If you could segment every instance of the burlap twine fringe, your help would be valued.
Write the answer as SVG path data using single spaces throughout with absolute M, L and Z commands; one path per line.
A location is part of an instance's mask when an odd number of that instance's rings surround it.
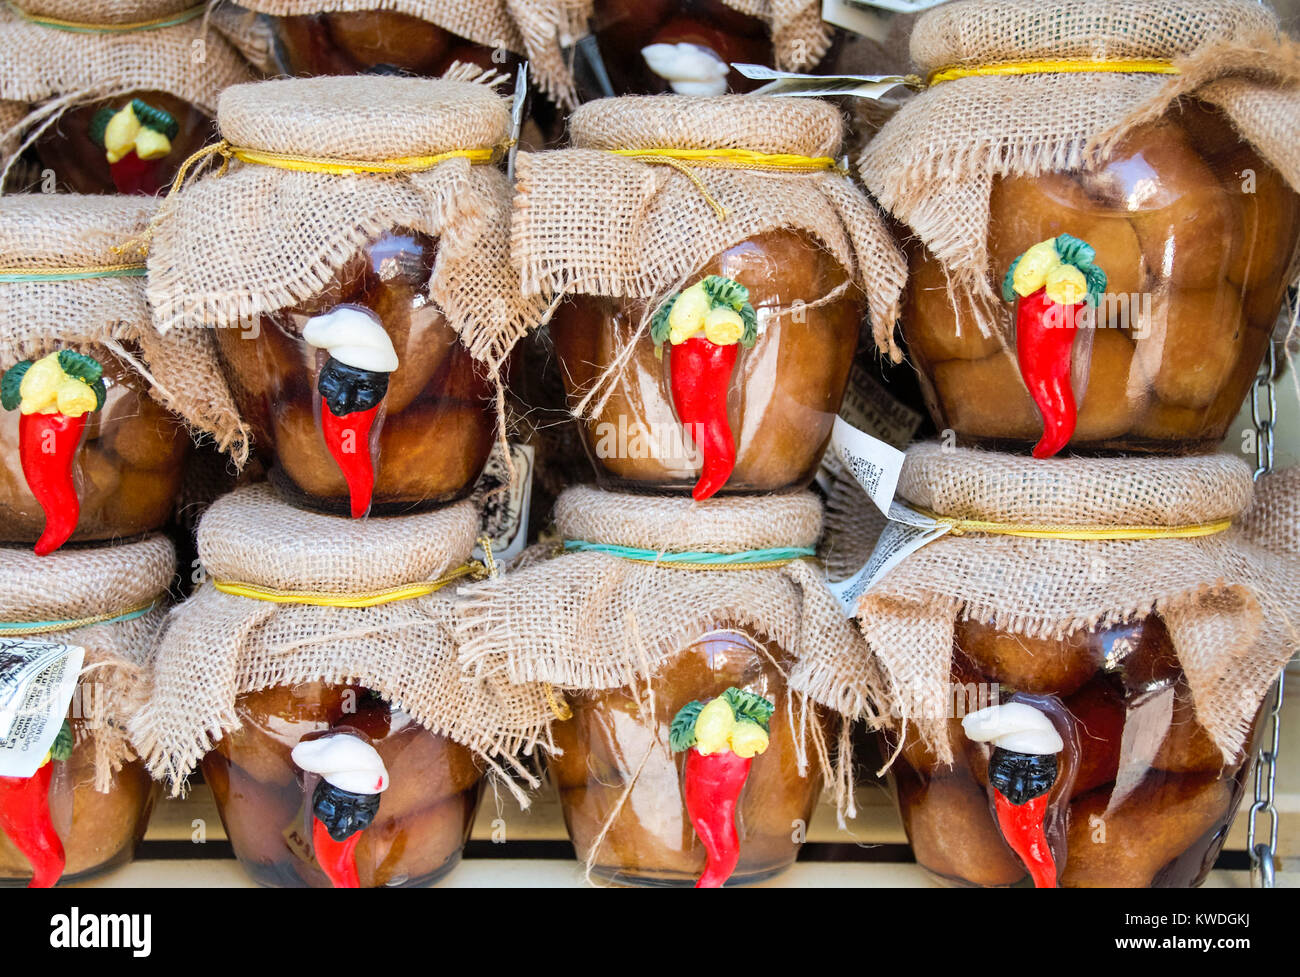
M 534 687 L 471 680 L 458 667 L 452 635 L 452 589 L 363 608 L 272 602 L 218 591 L 216 581 L 232 581 L 280 590 L 354 594 L 439 578 L 468 561 L 478 527 L 477 514 L 469 502 L 415 516 L 355 521 L 292 509 L 263 484 L 241 489 L 215 502 L 199 522 L 198 547 L 206 578 L 193 597 L 170 612 L 159 640 L 149 703 L 131 722 L 131 735 L 154 776 L 169 781 L 172 796 L 180 795 L 196 763 L 227 733 L 239 727 L 235 698 L 246 692 L 313 681 L 361 685 L 376 692 L 430 730 L 473 749 L 525 807 L 528 799 L 512 777 L 536 786 L 536 778 L 514 755 L 550 744 L 543 724 L 535 720 L 547 712 L 544 694 Z
M 207 16 L 153 30 L 116 33 L 74 32 L 31 23 L 13 12 L 7 5 L 0 5 L 0 102 L 22 107 L 19 120 L 10 124 L 0 137 L 0 149 L 16 146 L 23 136 L 22 149 L 71 107 L 139 90 L 159 90 L 189 101 L 208 114 L 215 114 L 219 92 L 230 85 L 251 81 L 255 76 L 233 45 L 218 31 L 209 29 Z M 177 13 L 195 4 L 189 0 L 158 0 L 154 2 L 110 3 L 103 0 L 67 0 L 63 2 L 16 0 L 18 6 L 33 15 L 94 24 L 132 23 Z M 6 175 L 16 153 L 3 158 Z
M 1161 116 L 1180 96 L 1193 96 L 1224 111 L 1240 135 L 1294 187 L 1300 189 L 1300 163 L 1293 149 L 1300 134 L 1300 45 L 1281 37 L 1275 16 L 1265 6 L 1245 0 L 1087 0 L 1045 8 L 1038 0 L 961 0 L 928 12 L 919 18 L 912 36 L 912 57 L 923 77 L 939 69 L 1044 59 L 1170 59 L 1181 73 L 1050 73 L 960 78 L 931 87 L 903 106 L 867 146 L 858 161 L 862 178 L 880 204 L 920 239 L 946 270 L 954 309 L 970 308 L 976 325 L 986 336 L 998 330 L 1006 314 L 994 291 L 987 249 L 990 195 L 995 177 L 1077 170 L 1104 162 L 1120 140 L 1136 127 Z M 876 345 L 898 362 L 902 357 L 890 321 L 873 322 Z
M 149 247 L 149 298 L 161 333 L 185 326 L 229 328 L 308 300 L 323 291 L 346 262 L 379 233 L 403 227 L 438 238 L 438 251 L 429 285 L 430 295 L 470 353 L 497 373 L 515 343 L 540 318 L 540 303 L 523 299 L 507 257 L 508 182 L 497 168 L 452 156 L 427 171 L 338 175 L 232 161 L 228 172 L 214 171 L 171 196 L 161 207 Z M 280 154 L 354 161 L 388 160 L 503 147 L 508 133 L 508 101 L 493 93 L 489 84 L 373 76 L 278 80 L 233 88 L 222 94 L 218 116 L 222 136 L 234 146 Z
M 532 561 L 501 579 L 461 588 L 456 613 L 460 661 L 466 671 L 483 679 L 514 683 L 543 682 L 574 694 L 642 685 L 686 647 L 723 625 L 759 641 L 772 641 L 798 662 L 787 677 L 792 699 L 785 721 L 797 724 L 801 772 L 814 762 L 821 769 L 843 815 L 852 816 L 851 755 L 842 749 L 832 767 L 829 748 L 811 715 L 801 678 L 830 669 L 859 638 L 824 585 L 820 569 L 803 559 L 768 569 L 690 570 L 628 560 L 601 552 L 571 552 L 544 562 Z M 729 497 L 700 505 L 687 498 L 610 493 L 586 486 L 567 489 L 556 503 L 555 521 L 563 537 L 661 552 L 736 552 L 777 547 L 813 546 L 821 532 L 821 506 L 810 493 L 759 497 Z M 854 716 L 871 717 L 870 704 L 853 698 Z
M 123 614 L 157 600 L 157 606 L 146 614 L 128 621 L 98 623 L 30 635 L 31 639 L 79 646 L 85 649 L 77 713 L 94 744 L 94 789 L 106 793 L 112 788 L 112 776 L 136 755 L 125 727 L 145 703 L 154 639 L 165 615 L 165 600 L 175 572 L 175 552 L 166 537 L 154 536 L 132 543 L 82 548 L 68 547 L 40 558 L 24 547 L 0 547 L 0 622 L 19 624 L 78 620 Z M 29 637 L 18 631 L 6 631 L 0 636 Z
M 452 33 L 489 48 L 500 47 L 528 57 L 531 76 L 541 90 L 567 108 L 576 104 L 572 67 L 564 49 L 584 33 L 588 4 L 582 0 L 244 0 L 243 7 L 273 16 L 299 16 L 308 14 L 369 11 L 390 11 L 424 20 Z
M 1197 718 L 1229 763 L 1239 756 L 1256 710 L 1274 678 L 1300 644 L 1300 594 L 1295 583 L 1300 563 L 1252 544 L 1246 533 L 1237 528 L 1198 538 L 1092 541 L 947 534 L 910 555 L 861 598 L 856 615 L 873 659 L 888 684 L 876 706 L 905 724 L 910 722 L 945 764 L 953 758 L 944 728 L 951 706 L 949 686 L 955 624 L 960 617 L 1029 636 L 1046 638 L 1129 622 L 1154 613 L 1163 619 L 1191 691 Z M 1186 526 L 1239 518 L 1251 498 L 1251 471 L 1242 461 L 1226 455 L 1173 459 L 1068 459 L 1045 462 L 924 443 L 909 449 L 898 487 L 898 497 L 943 515 L 1000 522 L 1097 526 Z
M 24 359 L 34 359 L 66 346 L 83 349 L 96 344 L 107 347 L 146 381 L 151 397 L 186 420 L 196 437 L 205 433 L 240 465 L 248 455 L 248 437 L 218 365 L 211 335 L 201 329 L 183 328 L 162 336 L 153 328 L 143 276 L 58 281 L 0 282 L 0 313 L 7 325 L 0 337 L 0 372 Z M 113 195 L 32 194 L 0 197 L 0 270 L 17 272 L 120 265 L 130 261 L 114 249 L 143 231 L 158 205 L 150 198 Z

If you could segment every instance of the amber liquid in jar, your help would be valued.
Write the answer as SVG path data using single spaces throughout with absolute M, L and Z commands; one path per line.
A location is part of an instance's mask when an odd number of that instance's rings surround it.
M 1049 809 L 1062 817 L 1063 833 L 1052 841 L 1061 887 L 1192 887 L 1204 881 L 1223 845 L 1244 789 L 1245 760 L 1227 763 L 1196 717 L 1191 694 L 1163 623 L 1154 616 L 1135 623 L 1094 632 L 1075 632 L 1062 641 L 1028 638 L 973 622 L 958 622 L 952 677 L 953 715 L 946 723 L 955 761 L 943 766 L 912 729 L 889 773 L 917 862 L 943 880 L 957 885 L 1000 886 L 1027 884 L 1027 870 L 1000 835 L 988 791 L 989 748 L 965 737 L 959 716 L 984 706 L 995 692 L 1004 703 L 1012 693 L 1051 697 L 1067 715 L 1074 732 L 1058 761 L 1061 772 L 1049 797 Z M 889 735 L 883 749 L 891 756 L 897 739 Z
M 102 793 L 95 789 L 95 746 L 85 722 L 79 719 L 69 719 L 75 744 L 67 761 L 54 760 L 49 799 L 50 817 L 64 848 L 65 866 L 60 883 L 73 882 L 114 869 L 130 861 L 146 829 L 156 792 L 154 783 L 140 761 L 127 762 L 110 779 L 109 792 Z M 33 875 L 31 865 L 0 829 L 0 886 L 26 886 Z
M 80 349 L 102 365 L 106 396 L 104 407 L 88 414 L 82 441 L 75 457 L 73 474 L 80 506 L 79 521 L 70 543 L 125 539 L 157 530 L 170 519 L 180 490 L 190 441 L 181 422 L 147 394 L 145 382 L 104 347 L 93 346 Z M 27 485 L 20 460 L 20 411 L 0 411 L 0 543 L 33 544 L 41 535 L 46 517 Z
M 54 173 L 59 190 L 85 194 L 137 193 L 151 196 L 168 189 L 184 161 L 210 141 L 213 134 L 213 119 L 195 105 L 166 92 L 147 90 L 133 92 L 70 109 L 35 141 L 34 150 L 41 169 Z M 129 162 L 115 167 L 108 159 L 105 147 L 96 142 L 92 135 L 95 116 L 104 108 L 116 113 L 137 98 L 170 116 L 178 130 L 170 140 L 170 152 L 135 168 Z
M 363 73 L 397 73 L 428 77 L 440 76 L 456 61 L 489 70 L 512 72 L 519 57 L 471 42 L 416 16 L 385 10 L 329 12 L 272 18 L 280 59 L 288 73 L 295 76 L 348 75 Z
M 777 230 L 724 251 L 699 273 L 731 277 L 747 287 L 761 327 L 754 347 L 740 350 L 728 391 L 728 419 L 736 445 L 736 465 L 720 494 L 790 491 L 806 488 L 816 471 L 841 404 L 856 346 L 865 303 L 851 286 L 842 298 L 763 322 L 764 310 L 783 310 L 800 301 L 809 303 L 845 283 L 847 275 L 837 262 L 802 233 Z M 672 346 L 665 342 L 661 357 L 647 329 L 616 377 L 613 392 L 596 415 L 578 423 L 600 487 L 612 490 L 688 492 L 699 478 L 702 458 L 677 417 L 670 388 Z M 549 325 L 572 409 L 617 359 L 637 331 L 646 309 L 643 303 L 583 295 L 563 303 Z
M 609 825 L 592 862 L 592 875 L 617 884 L 655 886 L 693 886 L 706 864 L 705 850 L 696 836 L 683 802 L 682 773 L 686 755 L 669 750 L 669 727 L 679 709 L 692 701 L 716 698 L 732 686 L 760 694 L 775 703 L 768 750 L 755 758 L 736 808 L 741 857 L 728 885 L 754 883 L 775 875 L 795 861 L 800 845 L 793 840 L 801 824 L 806 828 L 820 793 L 821 777 L 814 767 L 801 777 L 796 758 L 797 746 L 789 719 L 791 704 L 782 673 L 794 663 L 776 645 L 762 645 L 738 631 L 720 630 L 703 636 L 657 672 L 649 684 L 653 697 L 653 714 L 644 713 L 632 688 L 568 695 L 573 717 L 552 727 L 556 746 L 564 752 L 548 761 L 578 860 L 587 861 L 598 836 Z M 825 719 L 810 707 L 811 722 L 825 730 Z M 817 763 L 810 748 L 809 763 Z
M 1109 281 L 1092 330 L 1075 345 L 1075 358 L 1086 356 L 1085 386 L 1074 389 L 1080 415 L 1068 450 L 1078 452 L 1128 450 L 1183 453 L 1215 450 L 1240 408 L 1264 356 L 1281 305 L 1300 234 L 1300 198 L 1254 150 L 1236 138 L 1226 117 L 1194 101 L 1184 101 L 1163 119 L 1135 130 L 1096 171 L 995 179 L 990 202 L 990 282 L 997 295 L 1011 262 L 1034 244 L 1066 232 L 1089 243 Z M 902 329 L 937 426 L 955 431 L 962 443 L 1022 453 L 1038 439 L 1043 424 L 1020 374 L 1012 331 L 1014 305 L 998 302 L 1000 335 L 982 336 L 970 307 L 952 306 L 943 269 L 926 251 L 913 248 Z
M 328 355 L 302 341 L 302 330 L 308 319 L 346 303 L 362 306 L 375 314 L 392 341 L 400 365 L 389 375 L 387 392 L 370 434 L 375 477 L 372 515 L 406 514 L 455 501 L 468 495 L 487 461 L 495 436 L 494 394 L 491 383 L 426 292 L 437 244 L 422 235 L 400 231 L 382 236 L 346 265 L 326 292 L 302 305 L 262 317 L 255 332 L 231 328 L 215 329 L 219 357 L 241 413 L 252 427 L 254 447 L 273 465 L 269 479 L 292 504 L 328 513 L 348 513 L 349 495 L 346 479 L 330 453 L 320 429 L 321 400 L 316 381 Z
M 390 786 L 383 792 L 375 821 L 364 830 L 355 852 L 360 887 L 412 887 L 432 884 L 457 865 L 477 811 L 483 772 L 470 749 L 427 730 L 404 712 L 361 688 L 313 682 L 290 686 L 278 686 L 239 696 L 235 707 L 241 726 L 224 737 L 202 761 L 203 776 L 212 790 L 229 840 L 242 866 L 259 884 L 270 887 L 330 887 L 330 882 L 310 853 L 311 800 L 302 788 L 302 773 L 290 758 L 293 747 L 307 734 L 346 728 L 364 733 L 378 752 L 389 774 Z

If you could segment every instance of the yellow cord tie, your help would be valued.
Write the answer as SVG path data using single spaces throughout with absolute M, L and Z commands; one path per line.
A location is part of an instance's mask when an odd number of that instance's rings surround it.
M 561 695 L 557 694 L 550 683 L 542 683 L 544 692 L 549 706 L 554 716 L 561 721 L 566 721 L 573 717 L 572 711 Z
M 74 33 L 111 34 L 146 31 L 179 25 L 198 18 L 204 14 L 207 4 L 201 3 L 178 12 L 146 20 L 128 23 L 114 24 L 102 24 L 67 20 L 31 14 L 10 0 L 6 5 L 16 16 L 31 24 Z
M 720 220 L 725 220 L 730 213 L 711 193 L 693 169 L 709 168 L 781 173 L 809 173 L 831 171 L 844 175 L 846 171 L 831 157 L 814 157 L 782 153 L 772 154 L 740 149 L 678 149 L 658 147 L 649 149 L 633 149 L 611 150 L 614 154 L 633 159 L 646 164 L 667 166 L 681 173 L 690 180 Z
M 949 535 L 979 534 L 1013 536 L 1031 538 L 1077 540 L 1142 540 L 1204 537 L 1224 532 L 1230 528 L 1233 520 L 1225 519 L 1203 524 L 1176 526 L 1130 525 L 1108 527 L 1068 525 L 1006 523 L 941 516 L 925 508 L 907 503 L 909 508 L 941 524 L 950 526 Z
M 931 87 L 945 82 L 967 77 L 1002 76 L 1036 74 L 1092 73 L 1137 73 L 1176 74 L 1181 72 L 1170 60 L 1156 59 L 1128 59 L 1106 60 L 1078 59 L 1045 59 L 965 67 L 955 66 L 938 69 L 930 75 L 928 83 Z
M 295 591 L 276 589 L 238 581 L 215 581 L 214 586 L 219 592 L 272 603 L 357 608 L 373 607 L 402 600 L 427 596 L 462 578 L 484 579 L 487 572 L 482 563 L 471 561 L 435 580 L 418 582 L 370 592 L 343 594 L 320 591 Z

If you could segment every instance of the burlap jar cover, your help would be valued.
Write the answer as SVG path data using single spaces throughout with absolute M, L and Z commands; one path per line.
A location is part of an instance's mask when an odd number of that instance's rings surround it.
M 648 300 L 648 314 L 718 253 L 759 234 L 781 228 L 806 232 L 848 271 L 852 286 L 864 290 L 873 319 L 894 322 L 906 273 L 904 261 L 874 206 L 833 163 L 841 145 L 842 121 L 836 109 L 817 100 L 732 96 L 654 96 L 604 99 L 581 106 L 569 119 L 573 149 L 518 156 L 511 248 L 525 294 L 552 297 L 581 294 Z M 840 297 L 833 292 L 825 296 L 791 296 L 810 305 Z
M 1239 759 L 1256 712 L 1275 676 L 1300 644 L 1300 595 L 1295 584 L 1300 567 L 1293 558 L 1263 550 L 1235 525 L 1252 499 L 1251 471 L 1245 463 L 1228 455 L 1167 459 L 1072 459 L 1047 462 L 925 443 L 908 449 L 897 496 L 915 507 L 957 522 L 959 532 L 943 536 L 909 555 L 860 598 L 856 613 L 871 659 L 850 664 L 810 689 L 820 699 L 833 701 L 839 681 L 856 686 L 899 722 L 912 723 L 942 763 L 952 763 L 952 748 L 944 729 L 952 706 L 949 683 L 955 624 L 965 618 L 1032 638 L 1061 638 L 1073 631 L 1123 624 L 1155 613 L 1162 619 L 1190 690 L 1196 718 L 1228 763 Z M 1128 539 L 1060 538 L 1066 529 L 1086 536 L 1101 529 L 1120 531 Z M 1046 538 L 1009 535 L 1002 528 L 1046 530 Z M 997 524 L 990 532 L 967 521 Z
M 157 536 L 109 547 L 69 548 L 39 558 L 25 548 L 0 547 L 0 636 L 39 640 L 82 647 L 85 651 L 80 691 L 73 708 L 94 745 L 95 789 L 109 792 L 114 774 L 135 755 L 125 727 L 144 705 L 153 644 L 166 612 L 164 603 L 175 572 L 175 552 L 167 538 Z
M 271 16 L 299 16 L 308 14 L 369 11 L 390 11 L 424 20 L 466 39 L 489 48 L 502 48 L 528 57 L 531 76 L 545 93 L 567 107 L 575 103 L 571 65 L 564 50 L 586 32 L 585 23 L 590 1 L 578 0 L 243 0 L 242 6 Z
M 196 436 L 205 433 L 240 464 L 248 453 L 247 435 L 219 369 L 210 335 L 203 329 L 180 328 L 162 336 L 154 329 L 145 295 L 144 266 L 122 252 L 123 245 L 143 232 L 156 210 L 156 201 L 144 197 L 35 194 L 0 197 L 0 313 L 8 324 L 0 338 L 0 372 L 25 359 L 36 359 L 59 349 L 104 345 L 140 375 L 153 398 L 185 419 Z
M 235 87 L 222 94 L 217 115 L 223 141 L 211 148 L 211 157 L 222 157 L 222 167 L 175 193 L 161 206 L 149 247 L 149 298 L 161 333 L 185 326 L 234 327 L 254 317 L 297 305 L 323 291 L 345 264 L 379 233 L 403 227 L 439 239 L 428 292 L 470 353 L 496 372 L 518 338 L 538 321 L 538 309 L 522 297 L 507 258 L 508 182 L 492 162 L 508 137 L 509 103 L 484 85 L 467 82 L 364 76 L 279 80 Z
M 243 488 L 215 502 L 199 523 L 198 546 L 205 579 L 194 595 L 169 614 L 159 640 L 149 702 L 132 723 L 131 732 L 151 771 L 179 795 L 196 764 L 225 734 L 239 727 L 236 696 L 272 687 L 316 681 L 360 685 L 375 692 L 431 731 L 473 749 L 491 770 L 534 780 L 513 755 L 533 749 L 545 732 L 536 718 L 546 713 L 546 697 L 534 686 L 467 679 L 458 665 L 452 635 L 452 582 L 466 578 L 478 525 L 477 513 L 467 501 L 426 514 L 359 521 L 304 512 L 279 501 L 268 485 Z M 525 794 L 505 775 L 505 783 L 525 805 Z
M 1300 467 L 1291 467 L 1266 474 L 1257 481 L 1253 500 L 1242 521 L 1242 532 L 1253 541 L 1266 549 L 1300 559 Z M 1300 589 L 1300 581 L 1293 581 L 1293 589 Z
M 968 308 L 985 336 L 996 330 L 1005 308 L 996 295 L 988 250 L 989 204 L 994 178 L 1089 168 L 1103 161 L 1136 126 L 1159 119 L 1181 96 L 1192 96 L 1226 113 L 1236 131 L 1295 189 L 1300 189 L 1300 159 L 1293 150 L 1300 128 L 1300 60 L 1295 43 L 1281 38 L 1275 15 L 1265 6 L 1246 0 L 1094 0 L 1045 6 L 1038 0 L 961 0 L 922 14 L 912 34 L 911 57 L 930 87 L 904 106 L 868 145 L 859 160 L 862 178 L 880 204 L 909 228 L 938 260 L 946 273 L 954 309 Z M 875 319 L 876 344 L 898 361 L 902 357 L 890 321 Z M 949 81 L 937 73 L 948 70 L 959 74 Z M 997 74 L 965 74 L 980 68 Z
M 827 748 L 806 706 L 797 676 L 803 668 L 818 674 L 860 640 L 823 584 L 820 569 L 806 559 L 786 557 L 753 567 L 672 566 L 673 554 L 738 554 L 787 548 L 810 553 L 821 532 L 821 506 L 812 494 L 734 497 L 702 505 L 687 498 L 610 493 L 589 487 L 572 487 L 562 494 L 555 508 L 555 525 L 566 541 L 580 541 L 584 548 L 549 560 L 529 561 L 500 579 L 462 588 L 456 611 L 460 659 L 466 670 L 485 680 L 546 684 L 572 694 L 639 686 L 703 636 L 725 626 L 776 644 L 798 663 L 788 677 L 790 714 L 772 719 L 798 728 L 801 775 L 815 762 L 832 779 L 841 808 L 852 817 L 852 795 L 844 781 L 850 765 L 845 725 L 840 738 L 841 752 L 832 776 Z M 870 704 L 856 699 L 853 714 L 870 716 Z M 650 552 L 644 561 L 613 553 L 628 550 Z
M 767 25 L 773 42 L 776 66 L 781 69 L 795 71 L 806 70 L 816 65 L 829 48 L 834 37 L 830 25 L 821 20 L 821 0 L 722 0 L 726 5 L 742 13 L 764 21 Z
M 16 126 L 29 139 L 57 121 L 62 111 L 75 105 L 138 90 L 160 90 L 192 103 L 210 115 L 215 114 L 219 92 L 230 85 L 251 81 L 254 75 L 233 45 L 218 31 L 209 30 L 205 4 L 182 0 L 22 0 L 0 7 L 0 106 L 10 102 L 23 107 Z M 0 138 L 0 149 L 10 148 Z

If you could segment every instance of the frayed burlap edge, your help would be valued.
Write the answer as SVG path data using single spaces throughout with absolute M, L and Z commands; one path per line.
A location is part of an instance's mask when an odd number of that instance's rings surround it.
M 507 730 L 477 720 L 494 694 L 486 684 L 465 680 L 464 694 L 456 693 L 451 672 L 455 665 L 455 649 L 451 636 L 451 600 L 441 593 L 374 608 L 332 608 L 275 604 L 222 593 L 209 583 L 170 614 L 160 636 L 150 700 L 129 724 L 133 742 L 154 776 L 167 782 L 172 796 L 185 794 L 187 778 L 205 754 L 226 734 L 240 727 L 234 696 L 271 687 L 317 681 L 370 688 L 435 734 L 445 736 L 473 750 L 526 808 L 528 797 L 513 781 L 517 776 L 536 788 L 536 777 L 515 756 L 550 746 L 546 720 L 550 714 L 539 690 L 505 690 L 516 702 L 530 702 L 533 721 Z M 188 689 L 184 660 L 172 653 L 178 645 L 205 641 L 222 667 L 220 691 L 230 692 L 200 703 Z M 398 653 L 382 646 L 384 636 L 400 635 L 406 650 Z M 439 671 L 432 696 L 427 690 L 432 670 Z M 305 627 L 313 636 L 295 640 L 292 635 Z

